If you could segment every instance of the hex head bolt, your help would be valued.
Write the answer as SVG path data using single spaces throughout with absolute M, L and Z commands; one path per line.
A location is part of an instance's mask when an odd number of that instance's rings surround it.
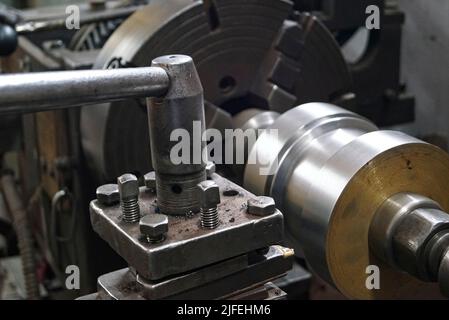
M 111 206 L 120 202 L 120 197 L 119 190 L 117 184 L 106 184 L 97 188 L 96 193 L 97 200 L 102 204 L 107 206 Z
M 260 216 L 265 216 L 273 214 L 276 210 L 275 202 L 273 198 L 265 196 L 260 196 L 255 198 L 247 200 L 247 212 L 250 214 Z
M 123 214 L 123 221 L 130 223 L 137 223 L 140 219 L 140 209 L 138 200 L 139 192 L 139 185 L 138 180 L 136 176 L 132 174 L 125 174 L 117 178 L 117 183 L 119 191 L 120 197 L 120 204 Z
M 207 229 L 214 229 L 218 227 L 219 223 L 217 206 L 220 202 L 220 191 L 218 185 L 214 181 L 210 180 L 206 180 L 198 184 L 198 191 L 200 204 L 200 208 L 201 226 Z
M 168 231 L 168 216 L 161 214 L 150 214 L 143 216 L 139 223 L 140 232 L 144 235 L 147 242 L 152 244 L 161 242 L 165 240 L 165 235 Z

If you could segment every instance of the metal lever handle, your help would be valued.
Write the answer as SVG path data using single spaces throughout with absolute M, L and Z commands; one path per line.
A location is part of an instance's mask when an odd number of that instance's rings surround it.
M 155 97 L 164 95 L 168 90 L 170 82 L 168 74 L 162 67 L 142 67 L 134 68 L 102 70 L 62 71 L 6 75 L 0 76 L 0 114 L 23 113 L 46 111 L 56 109 L 62 109 L 101 102 L 143 97 Z

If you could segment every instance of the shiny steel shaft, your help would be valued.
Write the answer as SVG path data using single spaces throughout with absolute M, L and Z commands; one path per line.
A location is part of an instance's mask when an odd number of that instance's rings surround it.
M 158 67 L 143 67 L 141 68 L 133 68 L 106 70 L 63 71 L 7 75 L 0 76 L 0 114 L 37 112 L 55 109 L 60 109 L 100 102 L 142 97 L 161 96 L 167 91 L 170 82 L 166 71 Z

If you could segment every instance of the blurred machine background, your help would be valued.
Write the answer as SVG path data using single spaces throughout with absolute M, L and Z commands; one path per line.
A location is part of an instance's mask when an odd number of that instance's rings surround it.
M 423 1 L 417 0 L 300 0 L 292 1 L 237 0 L 109 1 L 93 0 L 78 3 L 81 10 L 81 30 L 69 30 L 65 27 L 66 7 L 75 1 L 13 0 L 0 3 L 1 73 L 128 68 L 148 66 L 154 58 L 167 54 L 186 54 L 193 58 L 204 89 L 206 127 L 220 129 L 239 127 L 258 112 L 244 114 L 253 108 L 282 114 L 297 106 L 311 102 L 332 103 L 367 118 L 378 127 L 398 129 L 447 150 L 449 132 L 447 127 L 449 95 L 448 88 L 449 23 L 447 19 L 449 4 L 446 0 Z M 2 298 L 75 298 L 96 291 L 98 276 L 128 265 L 92 229 L 88 207 L 99 185 L 114 183 L 118 177 L 127 172 L 141 177 L 152 170 L 145 99 L 132 99 L 124 101 L 106 102 L 93 106 L 36 113 L 1 115 L 0 120 L 0 150 L 3 188 L 15 196 L 15 208 L 22 213 L 18 218 L 11 214 L 11 203 L 0 196 L 0 293 Z M 297 252 L 292 271 L 275 283 L 291 298 L 345 298 L 317 275 L 312 275 L 302 253 Z M 82 275 L 80 290 L 64 290 L 65 268 L 69 265 L 78 265 Z M 241 187 L 244 183 L 243 169 L 237 166 L 218 165 L 216 171 Z M 381 29 L 368 31 L 365 27 L 367 5 L 377 5 L 381 10 Z M 430 297 L 439 295 L 431 290 Z

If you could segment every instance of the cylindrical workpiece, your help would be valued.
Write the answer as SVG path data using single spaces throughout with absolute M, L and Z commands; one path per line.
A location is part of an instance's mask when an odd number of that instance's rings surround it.
M 170 80 L 170 86 L 166 95 L 160 98 L 151 98 L 147 99 L 153 167 L 156 173 L 156 184 L 158 205 L 162 213 L 174 215 L 183 215 L 199 211 L 199 202 L 196 196 L 197 184 L 206 179 L 205 166 L 202 157 L 202 152 L 206 145 L 202 138 L 205 127 L 203 99 L 203 90 L 196 70 L 193 61 L 190 57 L 182 55 L 170 55 L 157 58 L 152 63 L 152 67 L 161 67 L 168 73 Z
M 270 195 L 284 215 L 287 239 L 297 252 L 301 252 L 313 270 L 348 297 L 366 299 L 404 298 L 417 297 L 433 284 L 420 281 L 415 277 L 435 279 L 438 266 L 443 244 L 439 244 L 438 249 L 427 251 L 429 241 L 446 242 L 432 238 L 440 234 L 440 221 L 446 220 L 443 212 L 449 211 L 449 199 L 446 194 L 449 187 L 449 155 L 442 150 L 405 134 L 393 131 L 377 131 L 374 125 L 361 117 L 332 105 L 321 103 L 311 103 L 289 110 L 274 121 L 258 139 L 250 152 L 251 159 L 258 159 L 255 164 L 247 162 L 244 179 L 245 187 L 254 193 Z M 432 222 L 430 231 L 424 232 L 423 228 L 413 229 L 404 225 L 402 236 L 398 238 L 389 226 L 397 215 L 383 214 L 378 224 L 392 239 L 374 245 L 370 226 L 378 210 L 387 199 L 404 192 L 415 195 L 410 198 L 412 206 L 405 206 L 395 200 L 393 208 L 418 213 L 408 218 L 425 216 Z M 366 286 L 367 267 L 379 267 L 381 283 L 379 290 L 372 290 Z M 425 203 L 425 211 L 416 212 L 415 201 L 421 206 Z M 415 264 L 419 270 L 404 268 L 404 264 Z M 391 267 L 393 262 L 406 273 Z M 438 271 L 439 278 L 445 279 L 446 275 Z M 426 219 L 422 219 L 421 226 L 426 226 Z M 403 245 L 421 246 L 415 249 Z M 413 231 L 418 232 L 415 236 L 407 234 Z M 408 263 L 416 257 L 416 262 Z

